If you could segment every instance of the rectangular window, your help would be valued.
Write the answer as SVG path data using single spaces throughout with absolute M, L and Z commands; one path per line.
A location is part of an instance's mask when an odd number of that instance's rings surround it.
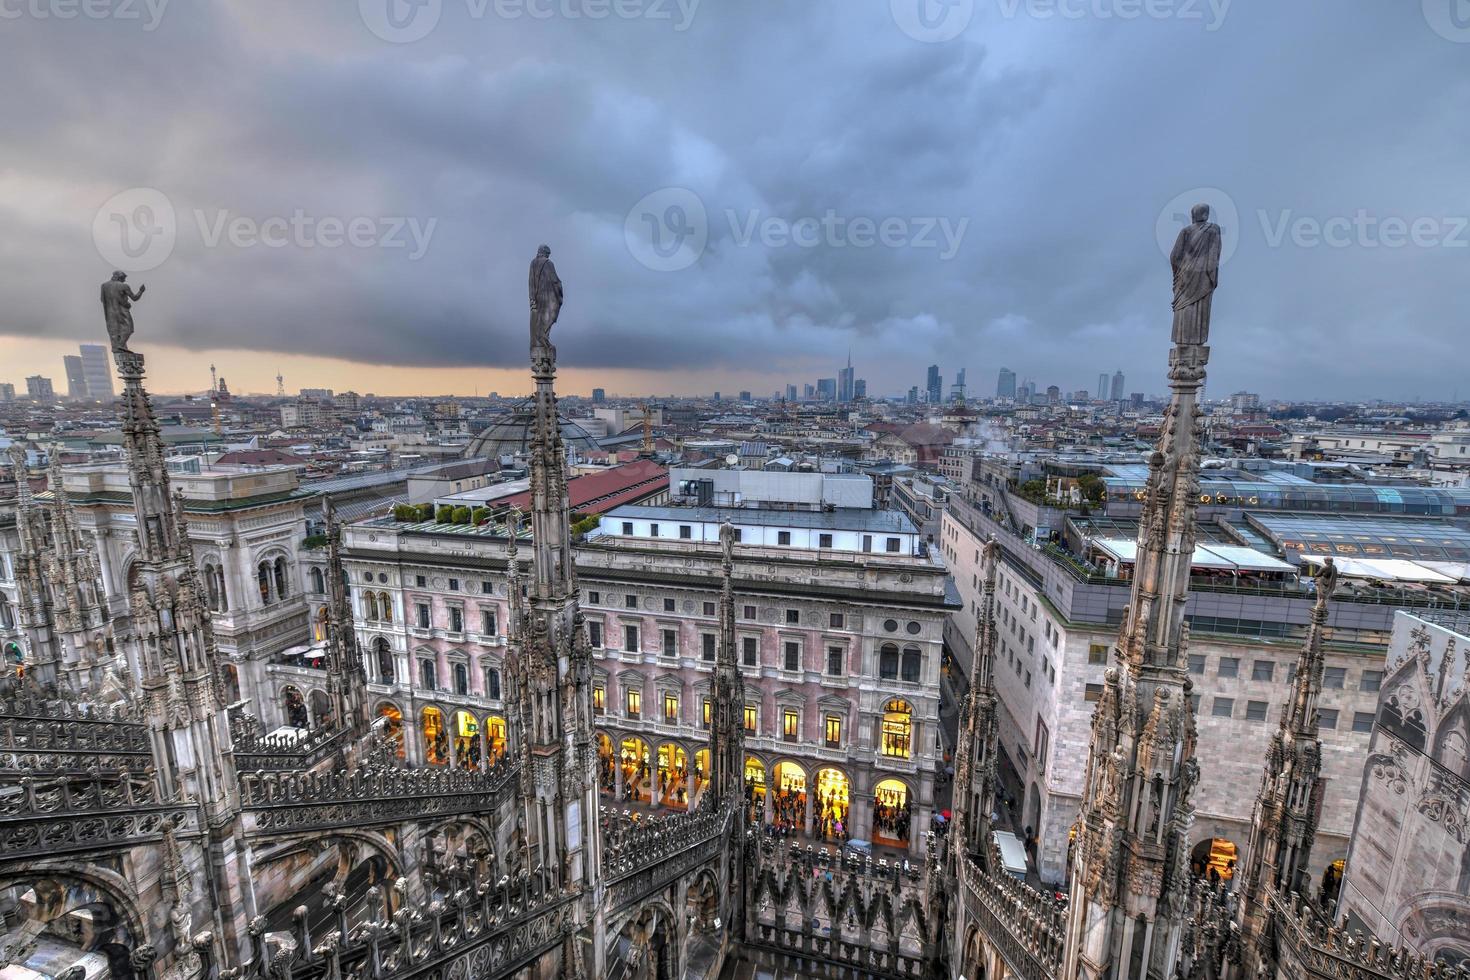
M 828 714 L 825 719 L 824 734 L 825 747 L 832 748 L 841 748 L 842 718 L 838 715 Z
M 1263 722 L 1267 720 L 1268 702 L 1251 700 L 1247 702 L 1246 720 L 1250 721 Z
M 793 672 L 801 670 L 800 657 L 800 643 L 792 641 L 786 641 L 784 644 L 784 669 Z
M 797 711 L 790 709 L 783 710 L 782 728 L 783 740 L 790 742 L 796 742 L 799 736 L 799 716 Z
M 1373 727 L 1375 717 L 1372 712 L 1354 712 L 1352 730 L 1355 732 L 1371 732 Z
M 448 587 L 450 591 L 459 591 L 460 584 L 458 579 L 452 577 L 448 579 Z
M 431 620 L 430 617 L 430 608 L 427 604 L 419 603 L 415 605 L 418 627 L 424 629 L 429 629 Z
M 588 594 L 589 604 L 596 605 L 601 604 L 601 599 L 600 592 L 596 591 L 590 591 Z
M 828 647 L 827 664 L 827 672 L 829 676 L 841 676 L 844 672 L 844 654 L 843 647 Z
M 625 701 L 625 713 L 628 718 L 636 719 L 641 716 L 641 690 L 634 688 L 626 690 Z
M 758 723 L 758 708 L 754 705 L 747 704 L 744 708 L 744 730 L 753 734 L 757 731 Z
M 712 714 L 712 701 L 708 698 L 704 698 L 702 702 L 702 726 L 707 729 L 710 727 Z
M 664 629 L 661 631 L 662 637 L 662 655 L 666 657 L 673 657 L 677 656 L 677 631 L 670 629 Z
M 426 588 L 426 576 L 422 575 L 415 575 L 415 582 L 417 588 Z
M 872 546 L 873 542 L 872 535 L 865 535 L 862 536 L 862 551 L 866 553 L 872 551 Z
M 758 640 L 754 637 L 742 637 L 743 661 L 745 666 L 752 667 L 756 666 L 758 662 Z
M 791 543 L 791 533 L 788 531 L 778 531 L 778 545 L 789 546 Z
M 1103 685 L 1099 684 L 1086 684 L 1084 697 L 1086 702 L 1096 702 L 1100 700 L 1103 690 Z
M 1089 644 L 1088 653 L 1088 663 L 1091 665 L 1106 665 L 1108 658 L 1109 648 L 1107 644 L 1095 644 Z
M 600 715 L 605 714 L 606 690 L 605 685 L 598 684 L 593 686 L 592 695 L 592 702 L 594 713 Z
M 886 540 L 886 551 L 890 553 L 898 553 L 901 549 L 901 539 L 896 537 L 888 537 Z
M 589 641 L 592 648 L 599 649 L 603 647 L 602 623 L 598 621 L 588 621 L 588 629 Z
M 650 523 L 650 536 L 656 538 L 659 536 L 659 525 L 656 523 Z
M 463 614 L 463 610 L 459 607 L 450 607 L 449 611 L 450 615 L 450 630 L 456 633 L 460 633 L 464 631 Z
M 1385 673 L 1380 670 L 1364 670 L 1360 676 L 1360 681 L 1359 690 L 1366 692 L 1376 692 L 1380 690 L 1382 679 Z
M 495 610 L 481 609 L 481 616 L 482 634 L 492 636 L 498 634 L 498 618 Z
M 664 712 L 664 722 L 667 724 L 677 724 L 679 717 L 679 712 L 678 699 L 677 695 L 670 693 L 666 693 L 663 700 Z
M 481 595 L 493 595 L 494 590 L 492 582 L 487 580 L 481 580 Z
M 638 600 L 636 595 L 625 595 L 625 608 L 632 609 L 638 609 Z
M 633 625 L 624 625 L 624 650 L 631 652 L 636 652 L 640 650 L 639 633 L 638 627 Z
M 1341 689 L 1344 687 L 1346 675 L 1346 668 L 1342 667 L 1327 667 L 1324 672 L 1323 685 L 1323 689 Z
M 707 617 L 714 616 L 716 615 L 716 604 L 713 602 L 703 602 L 703 615 Z
M 833 535 L 829 533 L 821 533 L 819 536 L 819 548 L 831 548 L 833 545 Z
M 1216 697 L 1213 702 L 1212 709 L 1212 715 L 1216 717 L 1232 717 L 1234 698 Z
M 1223 678 L 1233 678 L 1238 676 L 1239 658 L 1235 657 L 1221 657 L 1218 664 L 1217 675 Z
M 1257 660 L 1253 662 L 1252 675 L 1252 681 L 1260 681 L 1269 682 L 1273 680 L 1275 663 L 1271 661 Z
M 716 658 L 716 639 L 715 634 L 702 634 L 702 658 L 706 661 L 714 661 Z
M 844 614 L 840 613 L 831 613 L 829 616 L 829 627 L 835 629 L 839 629 L 844 627 Z
M 757 618 L 757 608 L 752 605 L 746 605 L 743 607 L 742 618 L 749 620 L 753 620 Z
M 664 598 L 663 603 L 665 613 L 672 613 L 676 611 L 676 600 L 672 598 Z
M 420 661 L 420 683 L 423 688 L 429 690 L 433 690 L 437 688 L 436 677 L 436 671 L 434 662 L 426 659 Z
M 785 612 L 785 622 L 790 625 L 798 625 L 800 617 L 799 614 L 799 610 L 793 609 L 787 609 Z
M 1321 729 L 1326 730 L 1336 730 L 1338 723 L 1338 717 L 1339 713 L 1337 709 L 1324 709 L 1319 709 L 1319 724 Z
M 621 533 L 625 535 L 632 535 L 634 532 L 634 527 L 632 522 L 625 521 L 621 524 L 622 529 Z
M 679 537 L 682 539 L 692 539 L 692 527 L 688 525 L 679 525 Z

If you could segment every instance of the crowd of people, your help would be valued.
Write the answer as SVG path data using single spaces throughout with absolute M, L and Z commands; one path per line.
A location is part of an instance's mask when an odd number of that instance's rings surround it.
M 893 840 L 908 841 L 909 835 L 912 805 L 894 792 L 880 790 L 875 797 L 873 822 L 875 836 L 881 836 Z

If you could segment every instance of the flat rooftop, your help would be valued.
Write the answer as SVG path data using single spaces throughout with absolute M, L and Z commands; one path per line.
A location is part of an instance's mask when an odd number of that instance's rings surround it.
M 825 511 L 804 511 L 763 508 L 740 508 L 625 505 L 606 512 L 606 518 L 654 519 L 703 523 L 724 523 L 767 526 L 899 534 L 918 534 L 917 530 L 907 516 L 897 511 L 841 508 Z

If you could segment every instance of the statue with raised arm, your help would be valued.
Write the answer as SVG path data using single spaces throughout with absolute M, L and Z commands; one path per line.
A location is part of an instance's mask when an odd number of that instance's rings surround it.
M 111 280 L 101 285 L 101 298 L 108 332 L 113 351 L 130 352 L 127 344 L 134 331 L 131 309 L 132 303 L 142 298 L 147 286 L 141 284 L 135 293 L 127 284 L 127 274 L 122 271 L 114 271 Z
M 1221 252 L 1222 234 L 1219 225 L 1209 221 L 1210 209 L 1207 204 L 1197 204 L 1191 210 L 1191 224 L 1182 229 L 1170 254 L 1170 261 L 1173 272 L 1173 317 L 1172 342 L 1181 345 L 1203 345 L 1208 343 L 1212 295 L 1217 287 Z
M 558 317 L 563 298 L 563 287 L 551 260 L 549 246 L 542 244 L 530 266 L 529 276 L 530 324 L 530 346 L 533 357 L 538 350 L 544 350 L 548 356 L 555 358 L 555 349 L 550 340 L 550 332 Z

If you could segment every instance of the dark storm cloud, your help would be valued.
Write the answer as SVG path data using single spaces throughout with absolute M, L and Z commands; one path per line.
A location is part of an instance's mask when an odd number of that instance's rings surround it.
M 1002 363 L 1045 384 L 1091 388 L 1099 371 L 1123 367 L 1133 391 L 1161 388 L 1169 281 L 1154 222 L 1171 197 L 1196 187 L 1220 188 L 1240 214 L 1217 305 L 1212 388 L 1310 396 L 1450 396 L 1463 370 L 1463 281 L 1470 258 L 1463 121 L 1470 109 L 1470 45 L 1436 34 L 1417 3 L 1256 2 L 1227 4 L 1217 30 L 1193 19 L 1101 16 L 1129 5 L 1101 0 L 1062 6 L 1083 16 L 1032 16 L 1052 8 L 1013 0 L 976 0 L 971 24 L 955 41 L 921 44 L 898 28 L 888 2 L 662 3 L 672 18 L 572 18 L 593 0 L 557 0 L 550 18 L 473 16 L 474 0 L 444 0 L 437 28 L 415 44 L 385 43 L 366 29 L 356 0 L 169 3 L 155 29 L 117 19 L 35 17 L 48 0 L 30 0 L 0 22 L 0 81 L 6 88 L 0 186 L 3 333 L 76 338 L 96 334 L 95 286 L 108 269 L 92 240 L 98 206 L 133 187 L 161 190 L 178 219 L 168 259 L 133 279 L 151 284 L 143 336 L 199 347 L 240 346 L 414 366 L 524 363 L 526 264 L 541 240 L 551 243 L 569 295 L 557 336 L 563 363 L 574 366 L 767 369 L 775 383 L 831 375 L 849 347 L 872 392 L 903 391 L 934 360 L 985 392 Z M 703 211 L 703 252 L 674 272 L 645 267 L 624 239 L 633 205 L 668 187 L 692 190 Z M 333 222 L 363 221 L 360 246 L 327 247 Z M 1383 218 L 1420 222 L 1418 241 L 1396 246 Z M 865 241 L 863 223 L 893 222 L 892 247 Z M 264 244 L 286 223 L 282 248 Z

